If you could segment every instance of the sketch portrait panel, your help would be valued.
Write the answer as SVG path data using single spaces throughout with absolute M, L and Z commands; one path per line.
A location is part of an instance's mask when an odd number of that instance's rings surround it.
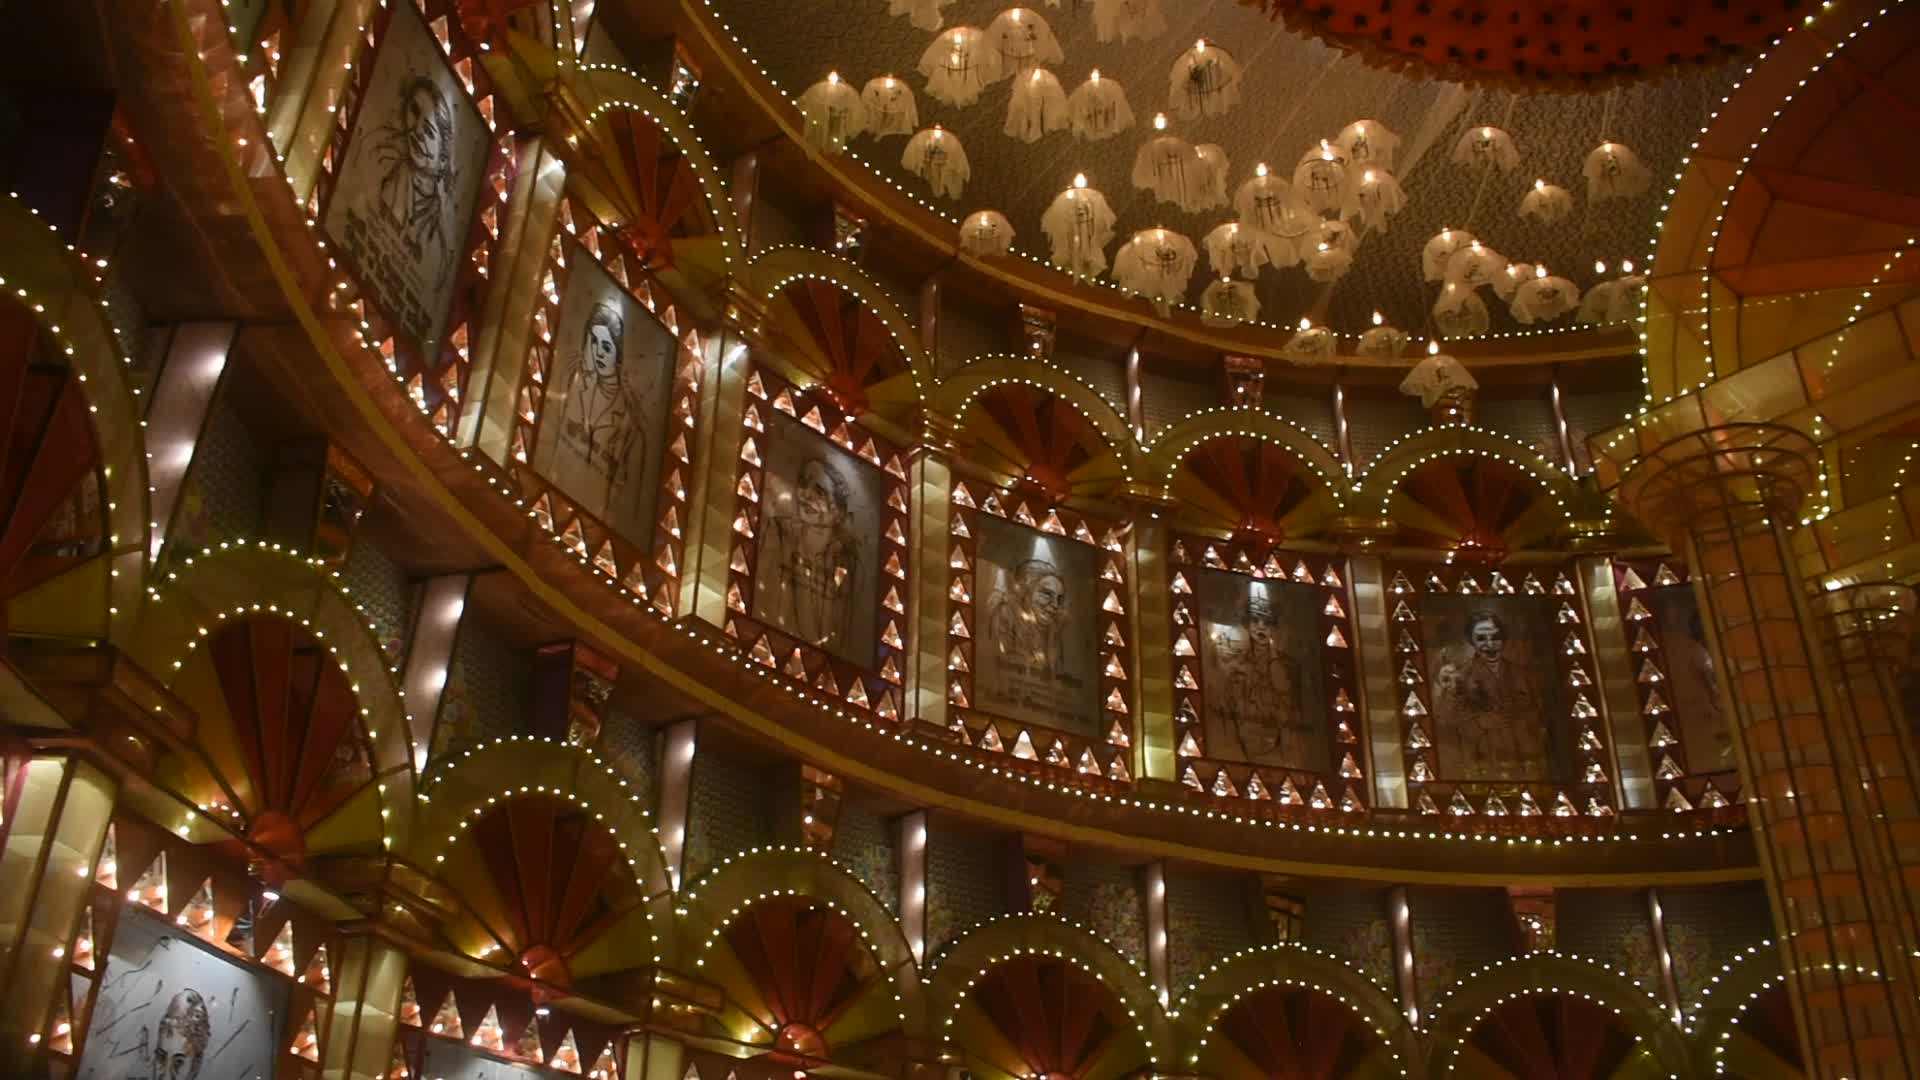
M 1657 686 L 1672 711 L 1668 715 L 1670 732 L 1680 740 L 1687 772 L 1700 773 L 1731 770 L 1736 767 L 1731 739 L 1719 694 L 1714 663 L 1692 586 L 1678 585 L 1655 589 L 1646 594 L 1648 607 L 1659 627 L 1664 654 L 1660 661 L 1667 679 Z M 1637 674 L 1641 657 L 1635 656 L 1634 663 Z
M 488 1056 L 478 1049 L 460 1041 L 438 1038 L 424 1039 L 422 1075 L 435 1080 L 533 1080 L 550 1074 L 526 1064 L 504 1061 Z
M 764 477 L 751 615 L 865 669 L 876 666 L 878 579 L 885 500 L 890 480 L 883 472 L 781 412 L 771 410 L 765 433 Z
M 1041 724 L 1085 735 L 1098 734 L 1101 710 L 1098 637 L 1097 553 L 1088 545 L 983 514 L 977 517 L 975 664 L 975 707 L 1019 722 Z
M 1568 781 L 1571 770 L 1570 748 L 1566 745 L 1551 606 L 1546 598 L 1525 596 L 1429 595 L 1423 599 L 1422 619 L 1428 653 L 1433 739 L 1438 755 L 1438 771 L 1448 780 L 1511 781 Z
M 441 341 L 475 213 L 491 134 L 413 3 L 397 3 L 379 45 L 322 223 L 332 243 L 355 271 L 363 287 L 402 332 L 415 338 L 430 357 Z
M 223 956 L 200 940 L 141 907 L 128 904 L 116 930 L 76 1075 L 84 1080 L 195 1080 L 200 1077 L 264 1080 L 277 1074 L 278 1052 L 286 1035 L 288 987 L 270 974 Z
M 561 299 L 551 370 L 532 461 L 534 468 L 556 484 L 567 497 L 646 550 L 650 550 L 665 445 L 672 439 L 667 430 L 678 344 L 673 335 L 584 251 L 576 251 Z
M 1205 708 L 1203 720 L 1206 754 L 1216 759 L 1320 771 L 1328 770 L 1328 711 L 1321 655 L 1321 592 L 1310 586 L 1213 570 L 1201 571 L 1197 591 L 1201 622 L 1201 655 Z

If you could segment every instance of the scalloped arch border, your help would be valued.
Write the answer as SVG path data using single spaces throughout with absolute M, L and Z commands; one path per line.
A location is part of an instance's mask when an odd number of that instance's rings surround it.
M 917 327 L 880 284 L 856 264 L 824 251 L 802 246 L 783 246 L 766 249 L 754 257 L 746 268 L 745 277 L 755 295 L 768 300 L 790 283 L 807 277 L 826 282 L 855 297 L 882 322 L 899 348 L 914 382 L 917 397 L 924 403 L 931 388 L 939 384 L 932 361 L 920 340 Z
M 1333 499 L 1337 511 L 1344 511 L 1351 496 L 1346 475 L 1335 454 L 1308 431 L 1289 420 L 1260 411 L 1244 409 L 1218 409 L 1195 414 L 1162 432 L 1144 449 L 1166 498 L 1173 498 L 1172 486 L 1177 472 L 1201 446 L 1218 439 L 1234 437 L 1252 438 L 1284 449 L 1320 479 L 1320 489 Z
M 1565 473 L 1525 444 L 1509 436 L 1480 428 L 1459 426 L 1427 428 L 1395 442 L 1374 458 L 1356 479 L 1354 501 L 1362 506 L 1375 505 L 1382 516 L 1389 515 L 1391 502 L 1407 475 L 1420 465 L 1435 459 L 1451 457 L 1491 456 L 1514 465 L 1539 485 L 1540 493 L 1554 500 L 1563 521 L 1572 523 L 1570 500 L 1575 488 Z
M 1661 1014 L 1659 1003 L 1633 982 L 1596 962 L 1565 954 L 1536 953 L 1481 968 L 1442 991 L 1425 1026 L 1433 1076 L 1455 1075 L 1453 1052 L 1463 1045 L 1483 1020 L 1486 1012 L 1507 999 L 1523 996 L 1583 995 L 1619 1013 L 1629 1031 L 1644 1042 L 1663 1069 L 1675 1075 L 1685 1075 L 1689 1054 L 1680 1029 Z

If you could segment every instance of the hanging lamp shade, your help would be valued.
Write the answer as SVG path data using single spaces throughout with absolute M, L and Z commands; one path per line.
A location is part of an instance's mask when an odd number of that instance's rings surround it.
M 959 138 L 937 124 L 917 133 L 909 139 L 903 152 L 901 162 L 905 169 L 927 181 L 936 195 L 956 199 L 960 197 L 970 176 L 970 165 Z
M 1260 306 L 1255 289 L 1250 282 L 1223 277 L 1210 283 L 1203 292 L 1201 300 L 1202 322 L 1212 326 L 1230 326 L 1257 320 Z
M 1238 185 L 1234 197 L 1234 208 L 1241 221 L 1281 239 L 1296 240 L 1305 235 L 1312 224 L 1311 218 L 1293 202 L 1289 182 L 1277 174 L 1270 172 L 1265 164 L 1258 164 L 1254 176 Z
M 1013 77 L 1004 133 L 1026 143 L 1037 142 L 1044 134 L 1067 129 L 1070 121 L 1067 97 L 1056 76 L 1045 68 L 1036 67 Z
M 1239 103 L 1240 66 L 1226 49 L 1201 39 L 1175 59 L 1169 73 L 1169 108 L 1176 116 L 1186 119 L 1221 115 Z
M 1262 269 L 1279 261 L 1274 256 L 1274 246 L 1287 243 L 1257 228 L 1229 221 L 1216 227 L 1203 237 L 1203 245 L 1208 255 L 1209 265 L 1214 274 L 1224 276 L 1236 275 L 1246 279 L 1256 278 Z
M 1444 353 L 1433 353 L 1422 359 L 1401 382 L 1399 389 L 1402 394 L 1420 397 L 1423 407 L 1430 409 L 1446 394 L 1455 390 L 1477 391 L 1478 383 L 1457 359 Z
M 1576 317 L 1582 323 L 1595 324 L 1627 322 L 1637 317 L 1646 280 L 1642 275 L 1626 274 L 1620 277 L 1599 283 L 1588 289 L 1582 298 Z
M 1432 310 L 1434 324 L 1443 335 L 1449 337 L 1464 337 L 1485 333 L 1490 325 L 1490 315 L 1485 303 L 1475 290 L 1452 282 L 1446 282 Z
M 1013 7 L 1003 11 L 992 20 L 986 31 L 988 43 L 1000 55 L 1003 73 L 1016 76 L 1037 66 L 1056 65 L 1064 61 L 1064 54 L 1050 25 L 1045 18 L 1027 7 Z
M 1523 324 L 1555 320 L 1576 309 L 1580 295 L 1578 288 L 1568 279 L 1550 274 L 1545 267 L 1536 265 L 1534 277 L 1521 281 L 1515 291 L 1510 308 L 1515 319 Z
M 867 127 L 867 114 L 861 93 L 840 78 L 837 72 L 830 72 L 827 77 L 809 87 L 799 98 L 797 103 L 805 121 L 804 136 L 808 144 L 823 153 L 836 154 L 843 152 L 847 141 L 865 131 Z
M 1330 144 L 1323 141 L 1319 149 L 1308 152 L 1297 165 L 1293 176 L 1292 193 L 1298 205 L 1311 213 L 1326 214 L 1343 213 L 1350 203 L 1350 192 L 1346 167 Z
M 922 30 L 931 31 L 937 30 L 942 26 L 944 19 L 942 9 L 951 5 L 954 0 L 889 0 L 889 14 L 896 17 L 903 16 L 908 17 L 912 25 Z
M 873 136 L 912 135 L 919 125 L 915 95 L 905 80 L 888 75 L 871 78 L 862 90 L 860 96 L 866 112 L 866 133 Z
M 1134 118 L 1121 83 L 1105 77 L 1095 68 L 1084 83 L 1073 91 L 1067 100 L 1070 129 L 1075 136 L 1086 141 L 1101 141 L 1133 126 Z
M 1355 350 L 1357 355 L 1372 359 L 1388 360 L 1397 358 L 1403 354 L 1409 343 L 1408 335 L 1403 331 L 1382 321 L 1361 334 Z M 1376 319 L 1382 318 L 1376 314 Z
M 1121 287 L 1160 303 L 1170 303 L 1184 297 L 1197 263 L 1197 252 L 1191 240 L 1175 231 L 1157 227 L 1136 232 L 1114 256 L 1112 277 Z
M 1518 212 L 1521 217 L 1535 220 L 1543 224 L 1553 224 L 1565 219 L 1572 212 L 1573 204 L 1571 193 L 1562 187 L 1549 183 L 1544 179 L 1537 179 L 1520 203 Z
M 1042 216 L 1042 229 L 1050 243 L 1050 263 L 1075 276 L 1093 277 L 1107 270 L 1106 246 L 1112 241 L 1115 216 L 1103 194 L 1088 185 L 1084 175 L 1076 175 L 1073 185 L 1060 193 Z
M 1227 164 L 1224 151 L 1213 145 L 1197 147 L 1178 137 L 1163 132 L 1144 142 L 1135 157 L 1132 178 L 1135 187 L 1151 192 L 1159 201 L 1171 203 L 1188 212 L 1197 212 L 1225 205 L 1224 187 Z
M 1372 119 L 1361 119 L 1348 124 L 1332 142 L 1346 160 L 1353 165 L 1370 166 L 1389 171 L 1394 168 L 1395 155 L 1400 142 L 1400 137 L 1384 124 Z
M 1405 205 L 1404 193 L 1397 179 L 1383 167 L 1357 166 L 1359 173 L 1353 191 L 1350 216 L 1356 216 L 1366 227 L 1383 232 L 1387 230 L 1389 219 L 1398 213 Z
M 927 93 L 936 100 L 958 107 L 969 105 L 976 101 L 984 88 L 1002 77 L 1001 54 L 989 44 L 984 32 L 974 27 L 962 26 L 941 32 L 923 53 L 917 69 L 927 80 Z
M 1535 276 L 1533 264 L 1524 262 L 1508 262 L 1493 278 L 1489 284 L 1496 296 L 1503 301 L 1511 302 L 1519 285 Z
M 1093 0 L 1093 16 L 1097 41 L 1103 43 L 1151 39 L 1164 32 L 1167 27 L 1160 0 Z
M 1443 281 L 1448 262 L 1454 253 L 1470 245 L 1476 239 L 1472 233 L 1463 229 L 1445 228 L 1430 239 L 1423 249 L 1422 256 L 1423 277 L 1427 281 L 1434 282 Z
M 1503 271 L 1508 262 L 1505 256 L 1476 239 L 1452 254 L 1448 259 L 1442 280 L 1457 283 L 1466 288 L 1478 288 L 1492 283 L 1496 275 Z
M 1333 359 L 1337 343 L 1337 336 L 1327 327 L 1314 325 L 1304 317 L 1299 328 L 1283 349 L 1284 355 L 1293 362 L 1303 364 L 1320 364 L 1329 362 Z
M 1519 167 L 1520 159 L 1517 148 L 1510 134 L 1501 128 L 1487 125 L 1473 127 L 1462 133 L 1455 145 L 1452 159 L 1457 163 L 1477 167 L 1490 167 L 1509 173 Z
M 982 257 L 1004 256 L 1010 253 L 1015 231 L 1006 217 L 998 210 L 984 209 L 970 214 L 962 223 L 960 230 L 960 247 L 966 253 Z
M 1321 241 L 1312 250 L 1304 252 L 1302 260 L 1308 277 L 1315 282 L 1330 283 L 1343 277 L 1352 266 L 1353 254 L 1345 248 Z
M 1589 201 L 1599 202 L 1607 199 L 1632 197 L 1645 193 L 1651 181 L 1651 172 L 1632 149 L 1622 144 L 1610 141 L 1603 143 L 1590 152 L 1583 167 Z

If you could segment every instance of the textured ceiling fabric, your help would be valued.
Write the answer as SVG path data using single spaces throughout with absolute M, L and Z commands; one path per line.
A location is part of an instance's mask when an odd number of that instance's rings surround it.
M 1132 185 L 1133 163 L 1158 111 L 1169 113 L 1169 132 L 1194 145 L 1218 144 L 1230 160 L 1225 189 L 1232 194 L 1262 162 L 1288 178 L 1303 155 L 1359 119 L 1378 121 L 1400 136 L 1393 169 L 1406 202 L 1383 231 L 1365 228 L 1350 270 L 1330 285 L 1314 282 L 1302 267 L 1268 267 L 1255 281 L 1261 317 L 1270 326 L 1289 328 L 1305 314 L 1351 336 L 1366 330 L 1376 309 L 1417 337 L 1428 331 L 1439 286 L 1420 280 L 1421 249 L 1442 227 L 1468 228 L 1513 260 L 1546 265 L 1584 288 L 1602 280 L 1593 263 L 1645 258 L 1666 184 L 1695 134 L 1738 73 L 1725 67 L 1597 93 L 1488 89 L 1394 73 L 1291 30 L 1235 0 L 1202 0 L 1165 7 L 1167 31 L 1146 40 L 1100 42 L 1092 2 L 1065 0 L 1058 9 L 1037 3 L 1065 57 L 1055 71 L 1063 87 L 1079 88 L 1094 69 L 1124 87 L 1136 124 L 1116 135 L 1091 143 L 1059 130 L 1028 143 L 1004 134 L 1010 81 L 987 84 L 973 104 L 959 108 L 923 95 L 920 121 L 953 131 L 966 146 L 972 176 L 960 199 L 936 198 L 925 182 L 900 166 L 901 140 L 857 138 L 850 149 L 885 178 L 958 221 L 981 208 L 1003 212 L 1015 230 L 1014 250 L 1044 261 L 1048 253 L 1041 217 L 1079 171 L 1111 201 L 1115 241 L 1161 226 L 1197 242 L 1234 215 L 1231 207 L 1189 213 Z M 743 46 L 782 89 L 795 96 L 833 71 L 853 83 L 892 73 L 925 90 L 917 65 L 937 34 L 889 14 L 881 0 L 709 0 Z M 1233 54 L 1240 69 L 1239 104 L 1220 114 L 1177 119 L 1169 101 L 1168 71 L 1202 37 Z M 1630 146 L 1651 170 L 1656 182 L 1640 196 L 1589 203 L 1582 170 L 1590 153 L 1606 139 Z M 1512 134 L 1521 161 L 1513 172 L 1454 163 L 1451 153 L 1467 131 L 1492 124 Z M 1572 212 L 1552 224 L 1519 214 L 1520 205 L 1540 177 L 1573 193 Z M 941 9 L 943 31 L 987 26 L 1010 5 L 1000 0 L 957 0 Z M 1523 329 L 1502 304 L 1489 298 L 1493 332 Z M 1197 306 L 1215 275 L 1200 272 L 1188 286 L 1186 303 Z M 1567 317 L 1544 326 L 1569 330 L 1578 324 Z
M 1783 33 L 1810 4 L 1788 0 L 1582 0 L 1542 3 L 1537 0 L 1430 0 L 1397 4 L 1384 0 L 1240 0 L 1295 28 L 1321 36 L 1386 67 L 1423 71 L 1437 77 L 1526 88 L 1547 85 L 1575 88 L 1617 84 L 1666 74 L 1677 68 L 1726 61 Z

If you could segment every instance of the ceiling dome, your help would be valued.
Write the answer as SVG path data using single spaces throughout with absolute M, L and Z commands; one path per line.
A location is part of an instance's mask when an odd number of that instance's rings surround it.
M 1446 77 L 1472 82 L 1608 84 L 1659 74 L 1673 67 L 1716 62 L 1787 30 L 1802 7 L 1797 0 L 1716 0 L 1711 5 L 1682 0 L 1573 0 L 1550 4 L 1512 0 L 1419 0 L 1394 4 L 1392 0 L 1240 0 L 1290 25 L 1354 50 L 1388 67 L 1424 66 Z

